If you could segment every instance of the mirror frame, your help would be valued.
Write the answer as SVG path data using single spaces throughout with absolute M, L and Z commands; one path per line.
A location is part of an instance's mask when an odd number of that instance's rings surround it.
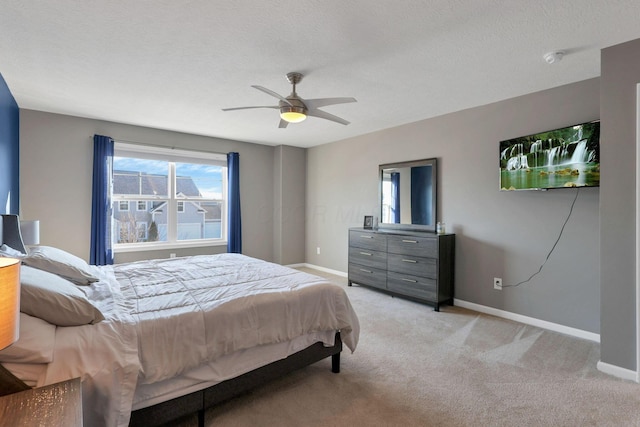
M 437 206 L 438 193 L 437 189 L 438 185 L 438 175 L 437 158 L 430 158 L 418 160 L 393 163 L 383 164 L 379 165 L 378 180 L 378 214 L 380 219 L 379 228 L 386 229 L 411 230 L 429 231 L 436 232 L 436 225 L 438 221 Z M 431 206 L 433 214 L 433 224 L 424 225 L 416 224 L 412 224 L 382 223 L 382 193 L 383 173 L 384 169 L 410 167 L 419 167 L 421 166 L 431 166 L 432 193 L 432 201 Z

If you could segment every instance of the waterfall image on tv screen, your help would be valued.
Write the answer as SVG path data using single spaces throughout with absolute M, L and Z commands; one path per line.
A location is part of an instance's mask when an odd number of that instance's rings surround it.
M 590 187 L 599 186 L 600 173 L 599 156 L 600 122 L 595 121 L 502 141 L 500 143 L 500 187 L 501 191 L 543 189 L 577 187 Z

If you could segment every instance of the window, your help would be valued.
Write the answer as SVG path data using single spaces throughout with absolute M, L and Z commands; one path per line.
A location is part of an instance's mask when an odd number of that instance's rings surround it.
M 112 233 L 115 251 L 143 250 L 161 248 L 226 244 L 227 238 L 226 208 L 227 204 L 227 178 L 226 155 L 133 145 L 116 142 L 113 162 L 112 191 Z M 129 203 L 135 203 L 136 211 L 129 210 Z

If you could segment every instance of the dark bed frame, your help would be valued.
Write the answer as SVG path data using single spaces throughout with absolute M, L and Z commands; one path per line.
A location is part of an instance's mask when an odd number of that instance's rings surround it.
M 340 353 L 342 349 L 342 342 L 338 331 L 334 347 L 324 347 L 323 343 L 319 342 L 286 358 L 256 369 L 240 376 L 222 382 L 200 391 L 194 392 L 174 399 L 132 412 L 129 426 L 139 427 L 158 426 L 197 412 L 198 416 L 198 426 L 204 427 L 205 410 L 282 376 L 331 356 L 332 360 L 332 372 L 339 373 L 340 369 Z
M 340 373 L 340 354 L 342 350 L 342 343 L 340 333 L 336 332 L 335 343 L 333 347 L 325 347 L 323 343 L 318 342 L 284 359 L 279 360 L 234 378 L 222 382 L 201 390 L 144 408 L 132 411 L 129 426 L 135 427 L 139 426 L 143 427 L 159 426 L 189 415 L 197 413 L 199 426 L 204 427 L 205 410 L 266 383 L 296 370 L 312 364 L 330 356 L 332 360 L 332 372 Z M 19 219 L 17 215 L 11 215 L 1 214 L 0 219 L 0 244 L 6 244 L 11 247 L 26 253 L 19 227 Z M 7 370 L 0 363 L 0 396 L 25 390 L 30 388 Z

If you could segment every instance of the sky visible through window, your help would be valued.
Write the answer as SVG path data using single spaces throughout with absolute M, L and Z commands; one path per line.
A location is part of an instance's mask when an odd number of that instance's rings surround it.
M 176 163 L 176 175 L 180 177 L 191 177 L 204 198 L 222 199 L 223 171 L 223 167 L 214 165 L 187 163 Z M 115 156 L 113 160 L 113 169 L 122 171 L 139 172 L 168 176 L 168 161 L 141 159 L 126 157 L 119 157 Z

